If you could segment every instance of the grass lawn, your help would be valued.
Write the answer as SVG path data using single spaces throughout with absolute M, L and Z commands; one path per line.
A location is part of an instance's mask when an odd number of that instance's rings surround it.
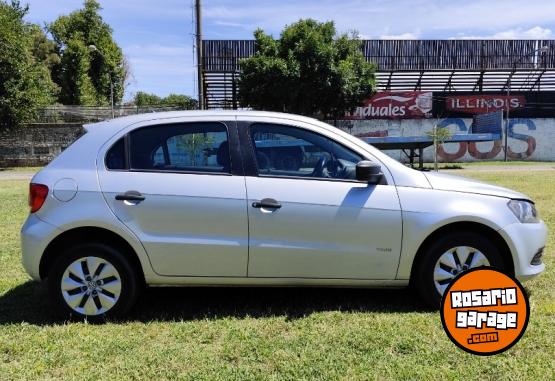
M 0 172 L 37 172 L 43 167 L 2 167 L 4 168 L 0 168 Z
M 521 171 L 510 176 L 505 172 L 475 172 L 467 168 L 459 174 L 510 187 L 530 195 L 535 199 L 542 218 L 551 226 L 546 261 L 548 269 L 542 276 L 526 284 L 531 293 L 531 316 L 527 332 L 518 344 L 504 354 L 488 357 L 473 356 L 458 349 L 444 334 L 438 313 L 425 310 L 408 291 L 388 291 L 333 289 L 153 289 L 145 294 L 133 315 L 126 321 L 95 325 L 84 323 L 63 323 L 52 320 L 43 287 L 29 281 L 20 264 L 19 229 L 26 215 L 27 181 L 0 181 L 0 379 L 192 379 L 324 379 L 461 379 L 528 380 L 553 379 L 555 372 L 555 262 L 553 254 L 555 233 L 555 171 Z
M 524 169 L 537 167 L 537 168 L 541 167 L 542 169 L 549 168 L 555 168 L 555 162 L 526 161 L 508 161 L 510 162 L 483 160 L 485 161 L 467 162 L 456 162 L 448 163 L 438 162 L 438 169 L 466 169 L 471 170 L 474 168 L 478 170 L 485 167 L 488 168 L 497 169 L 498 166 L 500 170 L 515 169 L 512 167 L 516 167 Z M 433 170 L 434 168 L 433 163 L 426 162 L 424 166 L 425 170 Z
M 468 168 L 486 166 L 519 166 L 554 166 L 555 163 L 551 162 L 533 161 L 519 161 L 511 160 L 507 162 L 503 161 L 493 160 L 495 161 L 489 160 L 484 160 L 480 161 L 463 163 L 450 163 L 453 164 L 458 164 L 463 167 Z M 450 165 L 447 162 L 446 165 Z

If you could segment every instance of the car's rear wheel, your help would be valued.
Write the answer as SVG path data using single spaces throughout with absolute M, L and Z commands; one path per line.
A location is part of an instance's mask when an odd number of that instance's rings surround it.
M 450 234 L 440 238 L 425 248 L 413 275 L 413 283 L 423 300 L 432 307 L 436 308 L 440 306 L 442 296 L 448 286 L 456 276 L 471 269 L 482 267 L 495 267 L 501 270 L 505 270 L 505 265 L 500 251 L 488 238 L 473 232 Z
M 72 247 L 64 252 L 51 268 L 48 278 L 48 289 L 55 310 L 63 317 L 82 319 L 101 320 L 107 317 L 119 317 L 128 312 L 136 300 L 139 290 L 136 272 L 123 254 L 116 249 L 103 244 L 91 243 Z

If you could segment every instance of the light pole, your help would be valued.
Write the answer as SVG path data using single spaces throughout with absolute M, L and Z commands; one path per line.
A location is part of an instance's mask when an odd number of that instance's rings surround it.
M 196 0 L 195 5 L 196 31 L 195 35 L 196 39 L 197 57 L 197 67 L 198 97 L 198 101 L 199 109 L 201 110 L 205 109 L 204 89 L 203 78 L 203 53 L 202 30 L 202 9 L 201 0 Z
M 112 119 L 115 118 L 114 103 L 114 89 L 111 72 L 110 71 L 108 72 L 110 84 L 110 97 L 111 111 Z M 98 53 L 103 60 L 106 63 L 106 59 L 104 55 L 98 49 L 95 45 L 90 45 L 89 47 L 89 51 Z
M 512 71 L 509 75 L 507 84 L 506 115 L 506 121 L 504 143 L 504 161 L 507 162 L 508 160 L 508 134 L 510 106 L 510 92 L 511 88 L 512 76 L 516 70 L 516 65 L 519 63 L 525 58 L 531 55 L 538 53 L 542 54 L 546 53 L 550 50 L 550 46 L 543 46 L 536 49 L 532 52 L 521 57 L 517 60 L 513 62 L 513 66 Z

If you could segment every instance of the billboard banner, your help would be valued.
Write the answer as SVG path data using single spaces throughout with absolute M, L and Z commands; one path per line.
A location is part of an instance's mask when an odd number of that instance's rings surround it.
M 433 99 L 432 92 L 410 91 L 402 92 L 380 92 L 363 102 L 363 105 L 356 108 L 354 113 L 346 115 L 345 119 L 355 120 L 362 119 L 407 119 L 428 118 L 432 117 Z
M 519 95 L 459 95 L 457 96 L 450 96 L 446 97 L 446 109 L 449 111 L 472 114 L 476 114 L 507 110 L 508 107 L 510 111 L 524 108 L 526 104 L 526 97 Z

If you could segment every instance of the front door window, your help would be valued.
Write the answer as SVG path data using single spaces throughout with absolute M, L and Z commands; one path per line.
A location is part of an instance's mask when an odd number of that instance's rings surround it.
M 303 129 L 287 126 L 267 124 L 253 124 L 251 128 L 251 135 L 255 149 L 256 160 L 259 176 L 270 176 L 323 179 L 337 179 L 356 180 L 356 164 L 362 160 L 361 156 L 346 148 L 342 145 L 319 134 Z

